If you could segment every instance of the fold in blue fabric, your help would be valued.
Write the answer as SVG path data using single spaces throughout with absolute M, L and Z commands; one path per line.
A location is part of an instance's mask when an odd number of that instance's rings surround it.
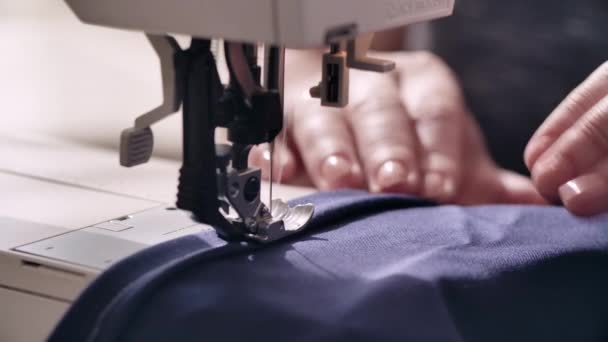
M 79 297 L 50 337 L 50 341 L 456 341 L 608 341 L 608 216 L 585 219 L 573 217 L 560 207 L 492 206 L 464 208 L 452 206 L 434 206 L 427 202 L 407 197 L 391 195 L 369 195 L 361 192 L 346 191 L 319 194 L 293 202 L 314 202 L 318 208 L 307 231 L 295 237 L 270 245 L 224 242 L 211 233 L 188 236 L 152 247 L 117 264 L 98 277 Z

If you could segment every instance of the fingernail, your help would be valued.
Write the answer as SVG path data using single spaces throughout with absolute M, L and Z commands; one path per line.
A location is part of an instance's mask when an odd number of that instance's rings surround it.
M 341 156 L 334 155 L 329 157 L 322 163 L 321 170 L 321 174 L 328 188 L 335 188 L 344 187 L 349 185 L 350 177 L 357 171 L 357 167 L 352 162 Z
M 583 176 L 570 181 L 559 188 L 559 196 L 565 204 L 572 201 L 583 194 L 588 193 L 592 191 L 598 187 L 602 187 L 602 181 L 599 176 L 591 175 L 586 175 L 588 176 Z
M 562 185 L 559 189 L 560 197 L 565 206 L 576 214 L 583 215 L 589 215 L 597 213 L 604 209 L 608 200 L 608 185 L 604 179 L 598 175 L 594 174 L 579 177 Z
M 408 179 L 409 175 L 405 167 L 401 162 L 393 161 L 388 161 L 383 164 L 379 169 L 377 173 L 374 187 L 377 188 L 375 192 L 390 191 L 405 191 L 405 187 L 406 183 L 409 183 Z
M 572 201 L 575 197 L 580 195 L 582 192 L 581 186 L 578 182 L 573 180 L 561 186 L 559 190 L 560 196 L 560 197 L 564 203 L 566 203 Z

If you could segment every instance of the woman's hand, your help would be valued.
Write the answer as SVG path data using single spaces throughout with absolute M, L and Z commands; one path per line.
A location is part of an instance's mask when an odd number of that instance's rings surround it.
M 561 202 L 573 213 L 584 216 L 608 212 L 608 62 L 599 68 L 583 83 L 568 96 L 539 129 L 528 144 L 525 155 L 526 163 L 532 173 L 534 181 L 540 193 L 551 202 Z
M 351 72 L 351 104 L 345 109 L 322 108 L 317 100 L 311 99 L 306 94 L 286 102 L 293 103 L 293 116 L 288 128 L 288 144 L 279 148 L 274 154 L 284 167 L 283 180 L 290 181 L 297 177 L 299 170 L 305 170 L 311 183 L 323 190 L 342 188 L 366 188 L 373 192 L 393 192 L 413 194 L 447 203 L 471 204 L 505 202 L 541 203 L 541 199 L 528 179 L 498 168 L 490 158 L 479 130 L 465 104 L 457 81 L 449 68 L 436 56 L 423 52 L 405 53 L 380 54 L 380 57 L 397 62 L 397 71 L 386 75 L 355 71 Z M 252 163 L 269 168 L 263 149 L 252 151 Z M 298 86 L 302 81 L 292 79 L 286 84 L 291 87 Z M 317 71 L 310 80 L 318 80 L 320 76 Z

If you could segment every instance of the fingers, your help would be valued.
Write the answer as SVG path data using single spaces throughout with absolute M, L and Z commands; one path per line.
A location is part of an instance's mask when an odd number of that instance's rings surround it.
M 290 147 L 283 144 L 275 144 L 274 159 L 272 163 L 273 169 L 273 181 L 278 182 L 290 182 L 296 174 L 298 166 L 298 161 Z M 270 180 L 270 163 L 271 155 L 268 144 L 262 144 L 264 145 L 255 146 L 250 153 L 249 158 L 249 164 L 262 168 L 262 177 L 266 180 Z
M 562 134 L 604 97 L 608 94 L 608 62 L 599 68 L 564 100 L 537 131 L 531 139 L 526 149 L 524 158 L 527 166 L 531 171 L 538 159 L 543 154 L 555 143 Z
M 594 169 L 601 162 L 608 158 L 608 97 L 597 104 L 573 125 L 564 132 L 551 147 L 539 157 L 532 169 L 532 175 L 539 192 L 550 201 L 560 201 L 559 188 L 564 184 L 578 177 L 585 175 Z
M 362 78 L 353 83 L 352 96 L 363 100 L 352 105 L 347 116 L 353 132 L 360 159 L 365 173 L 370 191 L 375 192 L 392 192 L 416 194 L 421 180 L 418 169 L 417 146 L 417 139 L 413 127 L 400 99 L 395 78 L 384 75 L 367 74 L 365 78 Z M 367 93 L 358 95 L 359 91 Z
M 505 203 L 538 205 L 548 204 L 538 192 L 530 179 L 514 172 L 503 170 L 499 170 L 498 179 L 500 187 L 500 191 L 501 195 L 498 202 Z
M 345 117 L 343 110 L 323 107 L 319 106 L 318 100 L 306 98 L 296 104 L 293 120 L 293 135 L 295 144 L 300 152 L 300 156 L 314 185 L 322 190 L 328 190 L 342 188 L 357 188 L 363 186 L 363 174 L 358 160 L 353 137 Z
M 406 108 L 415 121 L 416 132 L 420 144 L 421 170 L 423 177 L 422 196 L 444 202 L 449 202 L 453 200 L 457 193 L 461 182 L 463 165 L 464 128 L 466 115 L 471 115 L 467 110 L 461 95 L 459 86 L 448 67 L 436 57 L 427 53 L 418 53 L 404 68 L 401 83 L 401 96 Z
M 532 204 L 541 205 L 546 203 L 542 197 L 536 190 L 531 180 L 516 173 L 498 168 L 491 160 L 487 159 L 477 162 L 472 172 L 469 176 L 464 178 L 459 192 L 455 201 L 460 205 L 476 205 L 493 203 L 514 204 Z
M 580 216 L 589 216 L 598 214 L 608 212 L 608 161 L 605 161 L 592 171 L 569 182 L 560 187 L 559 191 L 560 197 L 565 207 L 571 212 Z

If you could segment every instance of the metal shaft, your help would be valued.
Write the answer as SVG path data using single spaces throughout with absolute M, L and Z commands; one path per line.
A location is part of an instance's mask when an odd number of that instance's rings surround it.
M 284 112 L 284 92 L 285 50 L 283 47 L 267 46 L 265 50 L 264 59 L 264 86 L 269 91 L 276 91 L 279 93 L 281 100 L 281 111 Z M 272 212 L 273 193 L 272 192 L 274 176 L 274 157 L 275 143 L 274 140 L 269 144 L 270 162 L 270 167 L 269 174 L 270 179 L 269 194 L 269 203 L 270 211 Z

